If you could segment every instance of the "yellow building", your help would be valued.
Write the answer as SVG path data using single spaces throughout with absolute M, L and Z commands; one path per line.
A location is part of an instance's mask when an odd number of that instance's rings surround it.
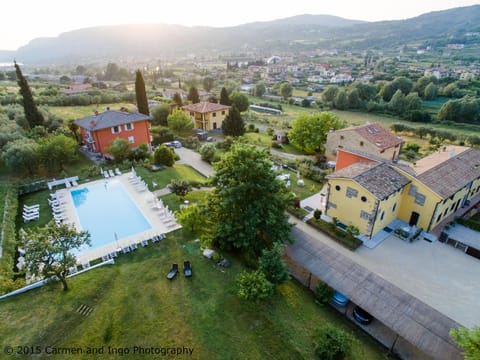
M 230 106 L 215 103 L 205 102 L 201 102 L 193 104 L 187 105 L 182 107 L 183 110 L 188 113 L 196 129 L 200 129 L 205 131 L 214 130 L 218 128 L 222 128 L 223 121 L 229 112 Z
M 382 161 L 377 158 L 370 157 L 340 150 L 336 163 L 346 165 L 328 176 L 328 194 L 326 215 L 337 218 L 341 224 L 356 226 L 362 234 L 371 237 L 386 227 L 389 223 L 398 218 L 411 226 L 415 226 L 429 232 L 438 227 L 445 225 L 445 221 L 461 208 L 471 207 L 480 202 L 480 150 L 456 146 L 449 146 L 420 160 L 413 164 Z
M 344 148 L 374 155 L 387 160 L 397 160 L 399 156 L 400 151 L 403 140 L 398 136 L 391 133 L 378 123 L 356 126 L 336 130 L 332 130 L 327 134 L 326 149 L 327 156 L 336 156 L 338 148 Z

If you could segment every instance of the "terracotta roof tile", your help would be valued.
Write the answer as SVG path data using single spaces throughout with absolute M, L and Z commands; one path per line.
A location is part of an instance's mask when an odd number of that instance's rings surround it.
M 424 172 L 417 176 L 419 180 L 434 191 L 443 198 L 448 198 L 473 180 L 480 178 L 480 150 L 470 148 L 455 156 L 452 156 L 443 162 Z
M 410 180 L 390 167 L 387 163 L 371 163 L 359 162 L 361 163 L 356 163 L 331 174 L 326 178 L 343 178 L 352 179 L 355 181 L 379 199 L 383 199 L 397 191 L 409 183 Z
M 83 128 L 90 130 L 98 130 L 135 122 L 149 120 L 149 116 L 136 112 L 137 113 L 132 113 L 121 111 L 114 111 L 110 110 L 102 113 L 77 120 L 74 123 Z

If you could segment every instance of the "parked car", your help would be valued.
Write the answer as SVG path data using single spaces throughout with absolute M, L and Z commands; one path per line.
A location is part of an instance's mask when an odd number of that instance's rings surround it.
M 354 309 L 352 314 L 355 320 L 361 324 L 366 325 L 370 324 L 373 320 L 373 316 L 369 313 L 357 305 Z
M 332 300 L 335 305 L 342 307 L 346 306 L 349 300 L 346 296 L 337 291 L 335 291 L 332 297 Z
M 181 148 L 182 146 L 181 142 L 179 141 L 174 141 L 170 142 L 167 142 L 162 144 L 168 147 Z

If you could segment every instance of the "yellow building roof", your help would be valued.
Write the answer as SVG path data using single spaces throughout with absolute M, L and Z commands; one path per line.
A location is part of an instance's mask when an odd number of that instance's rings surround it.
M 444 147 L 439 151 L 431 154 L 415 162 L 411 166 L 417 176 L 427 171 L 451 158 L 455 157 L 457 155 L 462 153 L 471 148 L 460 146 L 449 145 Z

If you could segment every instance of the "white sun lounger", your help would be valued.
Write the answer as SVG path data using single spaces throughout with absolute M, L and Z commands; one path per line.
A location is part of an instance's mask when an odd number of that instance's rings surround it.
M 69 180 L 66 180 L 65 183 L 66 188 L 70 188 L 71 186 L 71 184 Z
M 72 180 L 72 186 L 78 186 L 78 182 L 76 180 Z
M 30 210 L 39 209 L 40 207 L 40 205 L 39 204 L 35 204 L 33 205 L 25 205 L 23 206 L 24 210 Z
M 115 168 L 115 173 L 116 175 L 120 175 L 123 173 L 118 169 L 120 168 Z
M 114 172 L 110 169 L 108 171 L 110 177 L 114 177 L 115 176 Z
M 39 214 L 37 213 L 38 214 L 30 215 L 23 215 L 23 219 L 24 223 L 26 223 L 30 221 L 37 220 L 39 219 Z
M 39 208 L 35 208 L 37 209 L 24 209 L 23 212 L 24 215 L 38 214 L 39 212 Z

